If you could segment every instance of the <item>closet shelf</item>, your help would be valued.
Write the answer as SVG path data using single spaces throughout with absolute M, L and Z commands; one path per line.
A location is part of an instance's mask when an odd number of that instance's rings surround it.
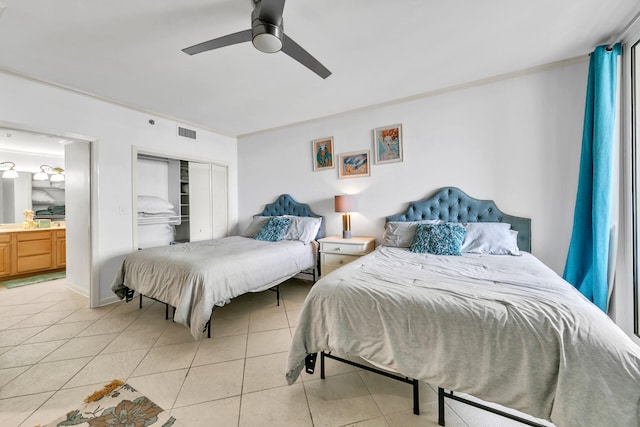
M 181 217 L 177 215 L 175 216 L 151 217 L 138 217 L 138 224 L 141 225 L 160 224 L 179 225 L 181 222 Z

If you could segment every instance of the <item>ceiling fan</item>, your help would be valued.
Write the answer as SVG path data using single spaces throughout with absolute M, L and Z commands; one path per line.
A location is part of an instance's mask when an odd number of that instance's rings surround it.
M 324 79 L 332 73 L 316 59 L 284 33 L 282 16 L 285 0 L 253 0 L 254 8 L 251 16 L 252 24 L 250 29 L 231 34 L 200 43 L 181 50 L 190 55 L 244 42 L 251 41 L 255 48 L 263 52 L 270 53 L 281 51 L 294 59 Z

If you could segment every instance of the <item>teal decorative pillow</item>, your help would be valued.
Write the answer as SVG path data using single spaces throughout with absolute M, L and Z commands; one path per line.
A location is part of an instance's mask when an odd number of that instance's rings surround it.
M 291 218 L 273 217 L 265 222 L 265 223 L 255 237 L 256 240 L 275 242 L 282 240 L 285 235 L 291 224 Z
M 422 253 L 427 253 L 439 255 L 461 255 L 461 248 L 465 238 L 466 230 L 462 225 L 445 223 L 443 224 L 419 224 L 416 228 L 416 232 L 410 248 L 411 252 Z

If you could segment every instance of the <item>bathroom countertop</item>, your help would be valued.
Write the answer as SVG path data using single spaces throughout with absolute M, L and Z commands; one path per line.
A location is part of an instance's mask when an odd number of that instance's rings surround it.
M 36 228 L 26 229 L 22 228 L 21 224 L 6 224 L 4 225 L 0 225 L 0 234 L 6 233 L 17 232 L 27 232 L 40 231 L 49 230 L 66 229 L 65 223 L 58 226 L 51 225 L 53 226 L 46 228 Z

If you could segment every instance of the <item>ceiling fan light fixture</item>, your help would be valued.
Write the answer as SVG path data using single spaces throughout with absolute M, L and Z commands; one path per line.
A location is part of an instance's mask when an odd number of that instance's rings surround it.
M 282 38 L 282 30 L 276 26 L 268 24 L 261 24 L 253 27 L 253 35 L 252 42 L 255 48 L 266 53 L 275 53 L 281 50 L 283 45 Z
M 192 55 L 228 46 L 251 41 L 255 48 L 261 52 L 270 53 L 282 52 L 302 65 L 315 73 L 321 78 L 325 79 L 332 74 L 326 67 L 293 40 L 284 33 L 283 22 L 283 11 L 285 0 L 253 0 L 254 7 L 251 16 L 251 28 L 219 37 L 181 49 L 185 54 Z

